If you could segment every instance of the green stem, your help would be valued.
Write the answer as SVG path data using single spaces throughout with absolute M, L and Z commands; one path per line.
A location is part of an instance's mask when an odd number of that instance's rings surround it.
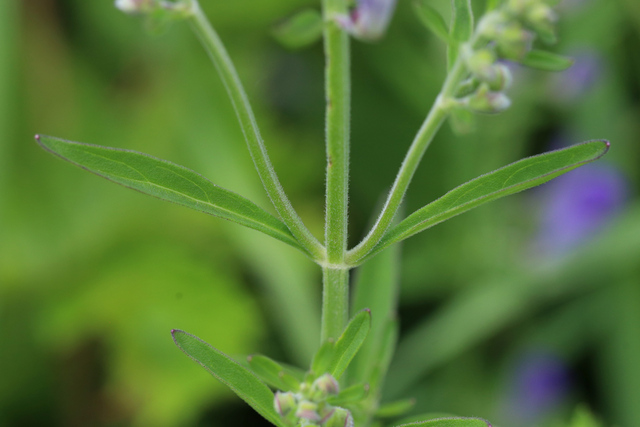
M 349 269 L 336 269 L 328 267 L 323 267 L 323 294 L 322 317 L 322 327 L 321 338 L 323 342 L 329 339 L 337 339 L 342 333 L 347 324 L 349 315 L 349 297 L 348 293 L 349 273 Z
M 342 332 L 348 319 L 348 270 L 343 269 L 347 246 L 347 236 L 349 171 L 350 103 L 351 92 L 350 79 L 350 60 L 349 37 L 333 20 L 335 14 L 347 14 L 347 4 L 345 0 L 323 0 L 324 26 L 324 47 L 326 59 L 325 73 L 326 83 L 326 140 L 327 154 L 325 244 L 327 253 L 326 264 L 323 270 L 324 279 L 322 329 L 322 339 L 337 338 Z
M 394 182 L 382 211 L 372 229 L 362 242 L 348 252 L 346 261 L 348 265 L 358 265 L 375 247 L 385 234 L 400 206 L 410 183 L 426 151 L 442 124 L 449 114 L 448 100 L 454 97 L 456 89 L 467 73 L 466 68 L 459 54 L 443 85 L 442 89 L 407 153 Z
M 237 72 L 222 42 L 204 14 L 196 0 L 192 0 L 192 10 L 190 18 L 194 30 L 202 42 L 214 64 L 224 84 L 235 110 L 255 166 L 265 189 L 279 215 L 292 233 L 302 246 L 314 260 L 321 261 L 325 258 L 324 249 L 320 242 L 316 239 L 306 227 L 291 204 L 282 186 L 272 165 L 262 138 L 252 109 Z

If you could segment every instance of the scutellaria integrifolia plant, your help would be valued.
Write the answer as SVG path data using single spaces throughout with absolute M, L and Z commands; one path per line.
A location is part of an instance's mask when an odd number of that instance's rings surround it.
M 442 124 L 450 118 L 455 126 L 479 113 L 497 114 L 511 105 L 507 92 L 513 80 L 506 61 L 513 61 L 549 71 L 566 69 L 572 61 L 547 51 L 533 49 L 537 40 L 547 43 L 555 42 L 553 0 L 488 0 L 485 14 L 475 19 L 470 0 L 451 0 L 451 21 L 448 25 L 429 0 L 414 1 L 417 17 L 447 45 L 447 77 L 407 153 L 380 213 L 366 237 L 350 250 L 347 245 L 350 133 L 350 36 L 370 42 L 383 37 L 396 6 L 396 0 L 323 0 L 321 11 L 305 11 L 277 33 L 281 39 L 305 36 L 288 44 L 297 47 L 314 42 L 316 36 L 322 35 L 326 60 L 326 195 L 324 239 L 319 239 L 311 233 L 293 207 L 273 167 L 246 93 L 223 43 L 195 0 L 116 0 L 116 6 L 124 12 L 146 16 L 153 25 L 176 20 L 188 21 L 208 52 L 232 102 L 257 172 L 277 213 L 276 217 L 246 198 L 219 187 L 187 168 L 142 153 L 73 142 L 39 135 L 35 138 L 45 149 L 92 172 L 130 188 L 253 228 L 299 249 L 323 270 L 323 290 L 321 344 L 309 368 L 292 368 L 259 354 L 239 363 L 191 334 L 173 329 L 174 344 L 230 388 L 266 419 L 276 426 L 326 426 L 337 427 L 378 425 L 381 419 L 396 419 L 413 406 L 411 399 L 380 405 L 384 380 L 398 337 L 398 323 L 395 317 L 395 284 L 391 279 L 374 285 L 363 279 L 355 291 L 353 305 L 349 301 L 349 271 L 393 245 L 432 226 L 489 201 L 533 187 L 605 155 L 610 143 L 603 141 L 592 141 L 524 159 L 467 182 L 402 219 L 398 211 L 418 165 Z M 491 424 L 479 418 L 437 418 L 422 416 L 402 425 L 441 427 L 485 427 Z M 361 268 L 374 267 L 378 257 Z

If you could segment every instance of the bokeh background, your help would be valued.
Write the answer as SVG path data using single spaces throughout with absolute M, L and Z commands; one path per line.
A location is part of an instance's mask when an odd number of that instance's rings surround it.
M 195 169 L 220 185 L 268 206 L 229 102 L 211 64 L 186 24 L 178 23 L 159 35 L 148 35 L 140 20 L 120 14 L 109 0 L 1 0 L 0 5 L 0 426 L 200 426 L 263 425 L 247 407 L 174 347 L 169 332 L 173 327 L 188 330 L 233 356 L 260 352 L 305 367 L 318 343 L 320 279 L 318 268 L 286 246 L 239 226 L 123 189 L 50 156 L 34 143 L 34 133 L 146 152 Z M 410 212 L 467 180 L 528 155 L 589 139 L 610 138 L 613 147 L 605 159 L 535 190 L 510 197 L 451 220 L 405 242 L 400 270 L 402 341 L 388 380 L 388 398 L 416 397 L 415 412 L 439 412 L 486 417 L 499 426 L 564 426 L 577 406 L 588 408 L 608 426 L 633 427 L 640 421 L 640 211 L 637 198 L 640 152 L 640 4 L 635 0 L 565 0 L 561 2 L 560 43 L 551 49 L 577 59 L 572 69 L 556 75 L 514 67 L 513 107 L 503 115 L 479 117 L 476 131 L 460 136 L 444 125 L 416 177 L 405 205 Z M 204 0 L 202 5 L 221 34 L 243 78 L 278 173 L 296 208 L 318 237 L 322 234 L 324 154 L 323 139 L 323 61 L 321 45 L 291 53 L 271 37 L 272 26 L 305 6 L 318 7 L 318 0 Z M 357 243 L 444 79 L 445 47 L 419 24 L 408 0 L 401 0 L 387 37 L 377 44 L 353 43 L 353 134 L 350 238 Z M 445 14 L 449 2 L 434 0 Z

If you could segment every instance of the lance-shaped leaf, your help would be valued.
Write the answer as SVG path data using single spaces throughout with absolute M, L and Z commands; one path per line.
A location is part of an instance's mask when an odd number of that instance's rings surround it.
M 433 7 L 429 3 L 430 0 L 415 0 L 413 4 L 417 16 L 427 29 L 431 31 L 444 42 L 448 43 L 450 40 L 449 30 L 445 21 L 441 14 Z
M 449 69 L 452 67 L 456 60 L 459 53 L 460 44 L 469 40 L 473 34 L 474 24 L 473 13 L 470 0 L 451 0 L 452 6 L 452 21 L 450 31 L 450 35 L 451 41 L 448 47 L 448 56 L 447 60 Z
M 472 35 L 474 26 L 473 13 L 470 0 L 452 0 L 453 12 L 451 30 L 451 37 L 455 40 L 461 42 L 468 41 Z
M 274 409 L 274 393 L 257 376 L 226 355 L 195 336 L 179 330 L 173 330 L 172 334 L 175 344 L 186 354 L 203 367 L 212 375 L 226 385 L 262 416 L 276 426 L 286 427 Z
M 273 388 L 283 391 L 297 391 L 300 386 L 300 379 L 296 377 L 298 374 L 291 371 L 268 357 L 260 355 L 248 356 L 248 364 L 251 369 L 260 379 Z
M 395 426 L 396 427 L 435 427 L 492 427 L 488 421 L 478 418 L 437 418 L 439 419 L 434 419 L 414 422 Z
M 68 141 L 51 137 L 37 135 L 36 140 L 43 148 L 76 165 L 114 182 L 152 196 L 197 210 L 215 216 L 230 220 L 262 232 L 300 249 L 300 246 L 284 223 L 249 200 L 235 193 L 217 186 L 199 174 L 182 166 L 141 153 L 129 150 L 119 149 Z
M 317 11 L 313 9 L 305 9 L 277 26 L 272 30 L 272 34 L 275 39 L 286 48 L 293 50 L 304 48 L 320 40 L 322 35 L 323 27 L 323 20 L 321 14 Z
M 550 52 L 541 50 L 532 50 L 521 61 L 522 65 L 541 70 L 554 72 L 563 71 L 571 67 L 574 63 L 573 59 Z
M 335 343 L 333 340 L 329 340 L 322 343 L 322 344 L 314 356 L 312 362 L 311 366 L 311 370 L 316 377 L 328 372 L 331 366 L 332 362 L 335 352 Z
M 336 341 L 329 369 L 329 373 L 338 380 L 342 375 L 354 357 L 357 353 L 368 334 L 371 324 L 371 314 L 369 310 L 365 309 L 360 312 L 353 317 L 338 340 Z
M 412 214 L 389 231 L 373 251 L 375 253 L 392 244 L 407 238 L 430 227 L 485 203 L 509 195 L 537 186 L 550 180 L 575 168 L 598 159 L 604 155 L 609 149 L 609 141 L 596 140 L 524 159 L 472 180 L 450 191 L 440 198 L 420 209 Z

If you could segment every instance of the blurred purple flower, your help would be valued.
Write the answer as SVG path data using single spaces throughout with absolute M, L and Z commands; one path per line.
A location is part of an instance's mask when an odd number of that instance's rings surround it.
M 534 352 L 526 355 L 518 362 L 510 389 L 510 394 L 506 402 L 507 418 L 514 424 L 527 424 L 538 419 L 554 408 L 568 393 L 571 382 L 569 371 L 564 362 L 552 353 L 544 352 Z
M 357 5 L 349 15 L 342 15 L 335 17 L 338 24 L 348 32 L 357 38 L 371 41 L 379 39 L 385 32 L 389 24 L 395 8 L 396 0 L 357 0 Z
M 567 70 L 555 75 L 551 85 L 551 94 L 557 99 L 567 102 L 574 101 L 592 88 L 603 74 L 603 68 L 604 60 L 598 52 L 590 50 L 571 53 L 568 56 L 574 59 L 575 63 Z
M 583 166 L 557 178 L 542 189 L 540 194 L 543 198 L 542 205 L 541 229 L 537 241 L 538 247 L 545 255 L 552 256 L 562 254 L 575 248 L 586 241 L 603 228 L 623 207 L 627 199 L 628 191 L 627 181 L 617 169 L 604 163 Z

